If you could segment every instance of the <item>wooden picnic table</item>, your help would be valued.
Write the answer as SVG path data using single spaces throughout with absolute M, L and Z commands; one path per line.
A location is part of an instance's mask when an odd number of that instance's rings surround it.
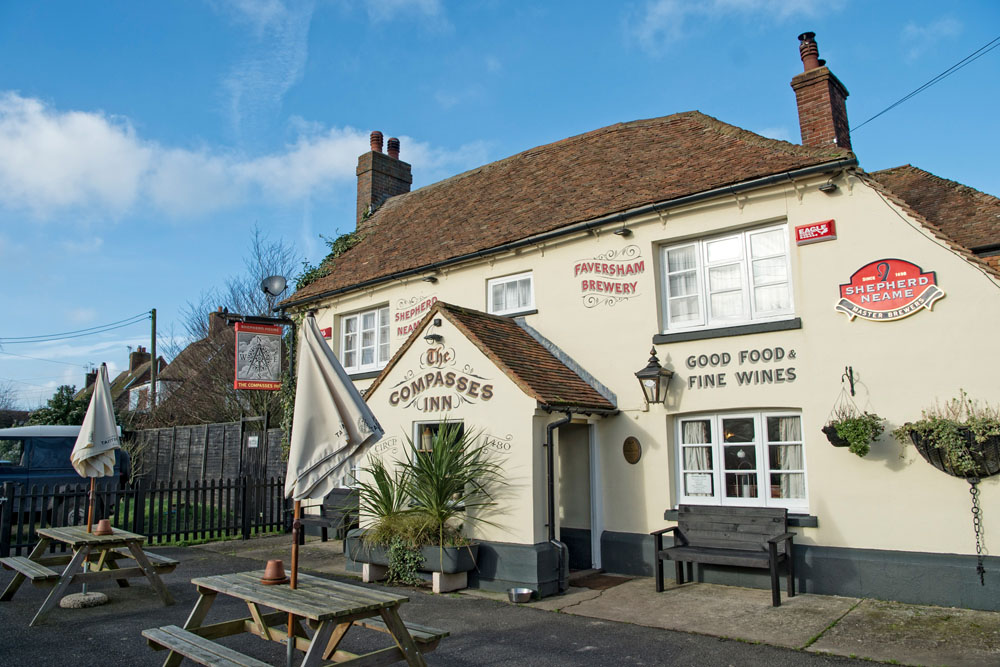
M 173 604 L 173 599 L 158 575 L 158 571 L 170 571 L 177 565 L 177 561 L 142 551 L 145 536 L 118 529 L 107 535 L 88 533 L 85 526 L 37 528 L 40 539 L 27 557 L 19 556 L 0 558 L 0 562 L 5 568 L 15 570 L 16 574 L 0 597 L 0 601 L 9 601 L 27 578 L 36 586 L 53 588 L 30 623 L 31 627 L 40 622 L 55 606 L 71 584 L 114 580 L 122 587 L 127 587 L 129 578 L 146 577 L 165 605 Z M 48 547 L 54 543 L 63 543 L 71 548 L 72 554 L 47 554 Z M 120 567 L 117 561 L 123 558 L 135 560 L 135 567 Z M 62 572 L 51 569 L 52 565 L 66 565 Z M 84 565 L 89 556 L 90 567 L 85 570 Z
M 339 664 L 362 665 L 384 665 L 402 661 L 412 666 L 427 666 L 422 653 L 432 651 L 447 632 L 402 621 L 397 610 L 409 598 L 394 593 L 352 585 L 305 574 L 298 574 L 297 589 L 291 589 L 288 584 L 266 585 L 260 582 L 265 572 L 259 570 L 192 579 L 200 596 L 183 628 L 168 626 L 146 630 L 142 633 L 154 649 L 170 649 L 163 666 L 179 665 L 183 656 L 206 665 L 229 665 L 256 666 L 266 664 L 210 640 L 247 632 L 267 640 L 284 643 L 288 641 L 288 613 L 295 614 L 292 630 L 296 649 L 306 652 L 301 666 L 310 667 L 329 661 Z M 340 643 L 352 627 L 362 627 L 390 634 L 396 645 L 359 656 L 339 649 Z M 202 625 L 218 593 L 244 600 L 249 608 L 249 617 Z M 313 630 L 311 637 L 307 632 L 303 621 Z M 266 613 L 261 607 L 275 610 Z

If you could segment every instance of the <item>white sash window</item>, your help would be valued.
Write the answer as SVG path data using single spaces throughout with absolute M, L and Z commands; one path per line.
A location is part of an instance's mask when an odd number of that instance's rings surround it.
M 346 371 L 352 373 L 380 370 L 389 360 L 389 337 L 390 331 L 388 306 L 377 308 L 341 317 L 340 360 Z

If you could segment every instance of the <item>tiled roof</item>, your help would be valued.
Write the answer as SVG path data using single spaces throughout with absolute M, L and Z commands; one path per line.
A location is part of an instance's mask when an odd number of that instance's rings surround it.
M 569 409 L 576 411 L 616 411 L 616 406 L 557 358 L 511 318 L 494 316 L 478 311 L 438 301 L 368 389 L 365 396 L 370 396 L 413 343 L 422 336 L 427 323 L 435 317 L 444 316 L 451 322 L 488 358 L 526 394 L 534 398 L 543 406 L 552 410 Z
M 110 383 L 112 400 L 117 409 L 125 409 L 129 406 L 126 397 L 129 389 L 137 384 L 148 383 L 151 369 L 151 361 L 147 361 L 138 365 L 135 370 L 131 371 L 127 369 L 120 372 Z M 92 384 L 77 392 L 74 398 L 85 401 L 90 401 L 95 384 Z M 165 368 L 165 360 L 159 356 L 160 369 Z
M 980 247 L 1000 244 L 1000 199 L 970 187 L 940 177 L 910 165 L 874 172 L 870 175 L 907 201 L 913 208 L 939 227 L 957 242 L 973 251 Z
M 915 213 L 926 222 L 947 241 L 958 246 L 955 250 L 976 253 L 978 249 L 1000 245 L 1000 199 L 959 183 L 945 179 L 910 165 L 869 173 L 868 177 L 902 201 L 910 211 Z M 991 253 L 991 255 L 977 258 L 996 272 L 1000 270 L 1000 255 Z
M 834 147 L 821 149 L 765 138 L 694 111 L 663 117 L 617 124 L 525 151 L 409 193 L 393 197 L 357 228 L 362 242 L 332 261 L 330 273 L 292 295 L 285 303 L 311 299 L 322 294 L 498 246 L 575 223 L 774 174 L 853 157 L 851 152 Z

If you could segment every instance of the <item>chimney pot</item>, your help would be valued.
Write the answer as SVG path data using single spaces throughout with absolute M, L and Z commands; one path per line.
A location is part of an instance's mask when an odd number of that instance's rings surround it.
M 806 32 L 799 35 L 800 44 L 799 49 L 804 71 L 808 71 L 822 66 L 826 63 L 818 58 L 818 46 L 815 40 L 815 32 Z
M 398 138 L 393 137 L 388 139 L 387 150 L 388 155 L 393 158 L 398 160 L 400 151 L 400 143 Z
M 381 153 L 383 150 L 383 135 L 380 131 L 376 130 L 370 133 L 370 141 L 371 151 Z

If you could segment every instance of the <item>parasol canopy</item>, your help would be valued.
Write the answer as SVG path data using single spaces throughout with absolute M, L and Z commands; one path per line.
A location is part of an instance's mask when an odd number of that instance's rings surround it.
M 81 476 L 90 478 L 114 475 L 115 450 L 120 448 L 120 440 L 115 420 L 106 364 L 101 364 L 87 411 L 71 455 L 71 464 Z
M 305 317 L 301 328 L 296 395 L 285 485 L 285 496 L 294 500 L 325 497 L 333 488 L 339 471 L 355 457 L 365 446 L 382 438 L 383 430 L 321 334 L 314 317 L 310 314 Z

